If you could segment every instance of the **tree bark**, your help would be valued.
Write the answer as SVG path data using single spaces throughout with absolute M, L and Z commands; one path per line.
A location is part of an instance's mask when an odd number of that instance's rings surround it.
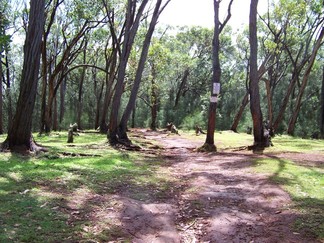
M 266 92 L 267 98 L 268 114 L 268 122 L 270 127 L 272 127 L 273 117 L 273 110 L 272 99 L 272 95 L 271 88 L 272 90 L 271 81 L 272 80 L 268 79 L 266 81 L 265 79 Z
M 203 146 L 202 145 L 202 150 L 216 151 L 216 147 L 214 141 L 214 135 L 216 123 L 216 115 L 217 101 L 214 99 L 217 99 L 217 95 L 214 90 L 215 83 L 221 83 L 221 70 L 219 58 L 220 42 L 220 34 L 223 29 L 229 20 L 231 16 L 231 7 L 234 0 L 231 0 L 228 6 L 228 11 L 227 16 L 224 22 L 220 24 L 219 15 L 219 9 L 221 0 L 214 0 L 214 29 L 213 44 L 212 42 L 213 48 L 213 72 L 211 86 L 211 98 L 209 108 L 207 133 L 205 142 Z
M 0 62 L 0 134 L 3 134 L 3 72 L 1 60 Z M 0 55 L 2 55 L 2 51 L 0 51 Z
M 40 133 L 41 135 L 44 131 L 45 133 L 45 121 L 46 105 L 47 87 L 47 67 L 48 69 L 47 62 L 46 51 L 44 47 L 42 49 L 42 71 L 41 69 L 42 75 L 42 82 L 41 101 L 41 120 L 40 125 L 41 125 L 40 129 Z M 43 46 L 45 45 L 43 41 Z
M 153 69 L 152 73 L 151 88 L 151 107 L 150 105 L 151 111 L 151 124 L 150 126 L 151 130 L 155 131 L 157 128 L 157 113 L 158 103 L 157 105 L 158 100 L 156 86 L 155 80 L 156 76 L 156 72 L 154 68 Z
M 127 124 L 131 114 L 135 107 L 136 100 L 141 81 L 145 65 L 152 36 L 159 17 L 161 12 L 161 8 L 162 0 L 157 0 L 151 20 L 149 27 L 146 33 L 139 62 L 137 69 L 133 87 L 130 96 L 129 100 L 125 109 L 119 125 L 119 129 L 118 134 L 120 139 L 129 140 L 126 133 L 127 129 Z M 152 125 L 156 131 L 156 124 L 157 110 L 155 110 L 155 121 L 152 121 Z M 171 1 L 168 0 L 166 4 L 162 7 L 162 11 L 166 5 Z M 153 75 L 153 79 L 154 79 L 156 75 Z M 152 114 L 152 118 L 153 120 L 153 112 Z
M 321 102 L 320 119 L 320 133 L 322 140 L 324 137 L 324 65 L 323 68 L 322 79 L 321 96 Z
M 257 51 L 258 46 L 257 37 L 257 10 L 258 0 L 251 0 L 250 7 L 249 29 L 250 47 L 250 81 L 249 85 L 250 97 L 250 106 L 253 123 L 254 147 L 256 149 L 265 147 L 264 135 L 263 130 L 263 120 L 262 113 L 260 105 L 259 80 L 258 76 L 257 63 Z
M 109 72 L 106 72 L 106 84 L 104 100 L 102 108 L 100 126 L 100 132 L 103 133 L 107 133 L 108 129 L 108 125 L 106 121 L 107 120 L 107 116 L 109 105 L 110 105 L 113 94 L 113 86 L 115 78 L 116 71 L 117 65 L 118 51 L 117 53 L 116 45 L 115 48 L 109 60 L 106 56 L 106 67 L 107 71 L 109 68 Z
M 249 102 L 249 90 L 247 90 L 247 92 L 243 98 L 241 105 L 238 112 L 235 117 L 232 125 L 231 128 L 232 131 L 237 132 L 237 129 L 239 122 L 241 119 L 245 108 Z M 266 66 L 271 57 L 271 55 L 268 55 L 263 61 L 263 62 L 259 68 L 258 71 L 258 77 L 259 81 L 265 73 L 267 69 L 266 70 Z M 250 64 L 248 60 L 248 64 L 246 68 L 246 84 L 248 83 L 249 79 L 249 68 Z
M 53 131 L 57 131 L 58 129 L 58 113 L 57 96 L 55 96 L 54 100 L 53 115 L 53 128 L 52 126 Z
M 7 111 L 8 117 L 8 131 L 12 123 L 13 115 L 12 101 L 11 88 L 10 70 L 9 65 L 7 53 L 6 54 L 5 60 L 6 74 L 6 97 L 8 101 L 8 107 Z
M 308 78 L 314 63 L 316 56 L 318 49 L 319 51 L 324 34 L 324 27 L 322 27 L 321 31 L 317 40 L 314 46 L 309 62 L 307 68 L 304 73 L 302 83 L 298 94 L 293 113 L 289 121 L 289 123 L 287 133 L 290 135 L 294 135 L 295 124 L 296 124 L 301 105 L 302 101 L 302 97 L 308 82 Z
M 60 106 L 59 119 L 60 127 L 62 123 L 64 118 L 65 108 L 65 101 L 66 85 L 66 79 L 64 79 L 60 85 Z
M 82 100 L 83 92 L 83 86 L 85 79 L 86 71 L 86 67 L 85 65 L 82 69 L 79 86 L 78 100 L 77 113 L 77 123 L 80 130 L 82 130 L 82 122 L 81 120 L 82 116 L 83 104 Z M 85 46 L 83 52 L 83 64 L 86 64 L 86 60 L 87 40 L 85 42 Z
M 232 125 L 231 128 L 232 131 L 237 132 L 237 128 L 239 123 L 241 119 L 245 108 L 249 102 L 249 93 L 247 92 L 243 98 L 242 103 L 241 101 L 241 105 L 238 112 L 237 113 L 235 117 Z
M 56 60 L 59 57 L 55 54 L 53 58 L 55 60 L 55 64 L 54 68 L 50 67 L 50 73 L 48 79 L 48 90 L 47 103 L 43 120 L 44 122 L 43 126 L 46 133 L 50 133 L 52 125 L 53 109 L 53 102 L 63 80 L 65 80 L 66 75 L 73 69 L 68 69 L 68 65 L 72 63 L 84 47 L 85 42 L 82 39 L 89 30 L 93 28 L 99 24 L 99 22 L 91 25 L 89 21 L 85 21 L 73 38 L 67 44 L 67 39 L 64 32 L 62 32 L 63 38 L 64 36 L 64 41 L 63 45 L 65 47 L 60 56 L 60 60 Z M 62 3 L 62 1 L 59 2 Z
M 117 137 L 118 129 L 118 119 L 120 106 L 121 102 L 121 98 L 123 91 L 124 81 L 126 73 L 126 69 L 129 57 L 139 25 L 144 9 L 149 0 L 143 0 L 138 10 L 134 20 L 134 16 L 136 9 L 136 0 L 127 0 L 127 8 L 125 29 L 124 40 L 122 48 L 122 52 L 120 58 L 119 67 L 117 76 L 117 80 L 115 88 L 115 92 L 113 98 L 110 116 L 109 123 L 109 128 L 107 136 L 110 143 L 115 145 L 118 141 L 118 135 Z
M 211 87 L 211 97 L 213 97 L 217 98 L 217 93 L 216 95 L 213 91 L 213 85 L 217 83 L 220 83 L 221 75 L 221 71 L 219 59 L 219 54 L 220 42 L 219 40 L 220 32 L 219 9 L 220 1 L 216 0 L 214 0 L 214 26 L 213 49 L 213 73 Z M 214 143 L 214 136 L 216 117 L 216 110 L 217 104 L 215 101 L 211 101 L 209 107 L 208 125 L 207 129 L 207 133 L 205 143 L 208 146 L 213 150 L 216 151 L 216 147 Z
M 178 105 L 181 94 L 181 93 L 187 82 L 188 78 L 190 71 L 189 73 L 189 68 L 187 68 L 184 72 L 184 74 L 180 84 L 180 86 L 177 93 L 174 106 L 176 108 Z
M 44 16 L 45 8 L 45 0 L 35 0 L 31 1 L 28 28 L 24 48 L 24 56 L 22 76 L 19 95 L 16 112 L 6 140 L 3 144 L 3 148 L 14 149 L 18 147 L 22 147 L 28 150 L 35 150 L 36 147 L 32 137 L 32 116 L 35 103 L 39 70 L 40 66 L 40 61 L 42 38 L 45 20 Z

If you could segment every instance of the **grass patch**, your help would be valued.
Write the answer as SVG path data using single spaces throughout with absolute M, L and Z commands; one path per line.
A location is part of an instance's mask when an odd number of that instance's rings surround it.
M 67 144 L 67 133 L 61 132 L 46 136 L 34 136 L 37 142 L 49 148 L 50 152 L 32 156 L 25 156 L 13 153 L 0 153 L 0 242 L 96 242 L 109 241 L 119 239 L 124 242 L 130 242 L 128 233 L 123 231 L 122 227 L 116 226 L 116 222 L 104 219 L 95 221 L 91 220 L 90 214 L 95 212 L 94 208 L 110 208 L 117 205 L 107 205 L 111 202 L 102 201 L 93 199 L 102 195 L 126 195 L 131 198 L 144 200 L 149 197 L 145 194 L 155 191 L 160 197 L 171 186 L 165 177 L 155 175 L 155 165 L 147 163 L 140 153 L 118 151 L 108 146 L 106 135 L 96 134 L 81 134 L 75 137 L 73 144 Z M 61 152 L 72 152 L 74 156 L 65 155 Z M 82 157 L 77 154 L 86 154 L 90 156 Z M 96 230 L 94 235 L 92 228 Z M 4 140 L 5 136 L 0 138 Z
M 242 133 L 236 133 L 232 131 L 216 131 L 214 135 L 215 144 L 217 148 L 217 150 L 223 150 L 240 147 L 244 146 L 248 146 L 253 144 L 253 136 L 248 134 Z M 196 141 L 200 141 L 202 146 L 204 144 L 206 137 L 205 133 L 198 136 L 196 135 L 194 130 L 190 131 L 181 130 L 179 133 L 181 136 L 187 139 Z
M 272 140 L 275 146 L 271 147 L 270 151 L 277 152 L 288 152 L 307 153 L 318 152 L 324 154 L 324 141 L 322 140 L 304 139 L 296 137 L 294 137 L 286 135 L 279 135 L 272 139 Z
M 295 225 L 296 229 L 308 234 L 317 236 L 319 238 L 324 238 L 324 217 L 323 219 L 324 211 L 324 168 L 308 167 L 299 165 L 290 160 L 273 157 L 271 158 L 256 159 L 254 163 L 256 172 L 267 173 L 272 181 L 282 186 L 290 195 L 294 204 L 295 209 L 297 210 L 300 216 Z

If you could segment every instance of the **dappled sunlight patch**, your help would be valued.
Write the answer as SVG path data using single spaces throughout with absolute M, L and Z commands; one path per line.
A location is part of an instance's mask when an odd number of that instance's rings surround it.
M 295 208 L 300 214 L 300 219 L 296 221 L 296 223 L 298 230 L 306 231 L 311 235 L 316 235 L 323 238 L 324 236 L 324 224 L 323 217 L 319 216 L 324 214 L 323 206 L 324 194 L 324 178 L 323 169 L 315 167 L 304 166 L 294 162 L 295 161 L 279 159 L 273 156 L 273 158 L 263 159 L 259 159 L 255 161 L 256 165 L 255 170 L 263 173 L 267 173 L 272 181 L 278 184 L 287 190 L 293 200 L 291 207 Z
M 73 209 L 84 208 L 86 205 L 89 199 L 93 197 L 94 194 L 95 193 L 86 186 L 84 185 L 79 188 L 76 188 L 70 196 L 68 196 L 67 201 L 67 206 Z
M 16 182 L 21 182 L 23 180 L 23 176 L 21 172 L 8 172 L 7 175 L 7 177 Z
M 43 186 L 41 187 L 36 188 L 38 189 L 33 190 L 33 194 L 36 199 L 41 203 L 42 203 L 42 207 L 46 206 L 48 204 L 53 200 L 55 199 L 59 199 L 63 197 L 62 193 L 61 193 L 57 191 L 53 191 L 48 188 L 48 187 Z

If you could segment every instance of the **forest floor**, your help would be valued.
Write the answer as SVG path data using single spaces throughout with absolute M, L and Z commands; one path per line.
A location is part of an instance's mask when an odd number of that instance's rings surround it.
M 139 200 L 134 199 L 133 192 L 127 185 L 119 188 L 119 196 L 114 198 L 120 210 L 110 214 L 121 215 L 123 232 L 130 235 L 133 242 L 269 242 L 323 242 L 306 233 L 298 232 L 292 228 L 299 213 L 291 206 L 292 202 L 288 194 L 276 184 L 270 181 L 268 176 L 253 171 L 253 159 L 260 157 L 266 157 L 277 158 L 279 162 L 284 157 L 305 163 L 305 157 L 293 153 L 269 155 L 261 154 L 254 154 L 250 151 L 223 151 L 215 153 L 201 153 L 195 152 L 196 148 L 202 145 L 200 140 L 189 140 L 181 136 L 145 130 L 136 130 L 132 132 L 133 138 L 140 139 L 145 146 L 143 150 L 146 155 L 146 159 L 152 159 L 153 164 L 159 156 L 164 162 L 163 166 L 156 167 L 155 173 L 170 179 L 168 189 L 158 196 L 155 188 L 143 188 L 137 191 Z M 315 154 L 307 157 L 308 163 L 323 164 L 321 155 Z
M 133 129 L 127 134 L 140 151 L 129 151 L 124 147 L 114 148 L 109 145 L 105 134 L 91 133 L 80 133 L 73 144 L 66 143 L 67 137 L 66 132 L 37 137 L 38 141 L 50 148 L 50 152 L 37 154 L 29 156 L 8 152 L 0 154 L 0 242 L 85 242 L 180 243 L 209 242 L 213 243 L 226 242 L 270 243 L 277 242 L 324 242 L 324 159 L 324 143 L 320 140 L 309 140 L 283 136 L 274 137 L 274 146 L 258 154 L 246 149 L 252 142 L 252 135 L 232 133 L 228 131 L 214 133 L 218 153 L 206 153 L 196 152 L 197 148 L 203 145 L 205 135 L 197 136 L 192 132 L 182 132 L 180 136 L 164 131 L 152 131 L 144 129 Z

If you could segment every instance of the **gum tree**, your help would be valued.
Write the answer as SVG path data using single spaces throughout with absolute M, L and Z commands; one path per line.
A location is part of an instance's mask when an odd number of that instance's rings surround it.
M 32 135 L 32 118 L 35 102 L 40 64 L 42 37 L 45 19 L 44 15 L 45 7 L 45 0 L 35 0 L 31 2 L 27 33 L 24 46 L 24 57 L 22 75 L 20 86 L 20 91 L 16 109 L 12 124 L 9 130 L 7 138 L 1 147 L 4 149 L 9 149 L 14 150 L 22 148 L 32 151 L 38 150 L 39 148 L 34 141 Z

